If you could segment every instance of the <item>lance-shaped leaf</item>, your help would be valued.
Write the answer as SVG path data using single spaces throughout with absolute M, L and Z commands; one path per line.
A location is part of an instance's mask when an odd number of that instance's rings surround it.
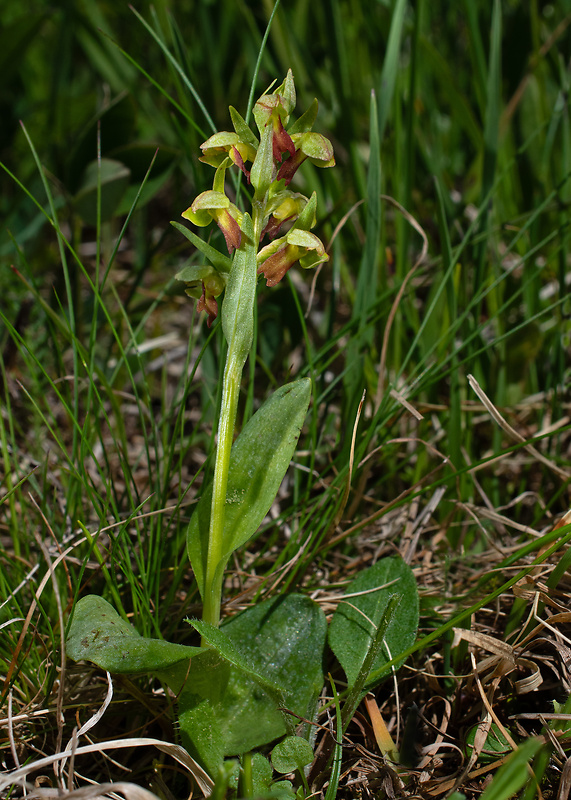
M 259 527 L 274 500 L 292 457 L 309 404 L 311 383 L 309 379 L 302 379 L 279 388 L 248 422 L 232 447 L 229 470 L 223 541 L 223 568 L 232 552 L 247 542 Z M 201 594 L 204 594 L 204 580 L 208 543 L 212 490 L 212 485 L 208 485 L 203 493 L 191 519 L 187 534 L 188 553 Z
M 259 143 L 258 139 L 244 119 L 236 109 L 231 105 L 229 109 L 232 122 L 234 129 L 240 140 L 250 145 L 257 150 Z
M 232 259 L 217 250 L 199 237 L 192 231 L 183 225 L 175 221 L 171 221 L 171 224 L 191 242 L 199 251 L 203 253 L 213 266 L 220 272 L 229 273 L 232 265 Z
M 318 102 L 315 97 L 309 108 L 288 128 L 288 132 L 291 136 L 295 133 L 303 133 L 311 130 L 316 119 L 318 111 Z
M 269 126 L 262 130 L 261 141 L 254 161 L 250 173 L 250 180 L 255 189 L 254 199 L 257 201 L 262 201 L 271 184 L 274 179 L 276 170 L 274 162 L 273 149 L 273 135 L 272 128 Z

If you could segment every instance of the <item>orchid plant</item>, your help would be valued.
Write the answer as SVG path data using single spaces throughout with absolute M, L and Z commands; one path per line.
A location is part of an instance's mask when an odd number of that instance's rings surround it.
M 293 75 L 290 70 L 280 87 L 259 97 L 253 110 L 258 136 L 234 108 L 229 107 L 234 132 L 218 132 L 201 145 L 201 160 L 216 169 L 212 189 L 201 193 L 181 216 L 200 228 L 215 222 L 223 233 L 228 254 L 218 251 L 181 223 L 173 222 L 205 258 L 206 263 L 188 265 L 177 275 L 211 326 L 219 315 L 227 347 L 213 479 L 205 484 L 188 526 L 187 550 L 203 603 L 203 620 L 188 620 L 202 638 L 199 648 L 144 637 L 104 599 L 90 594 L 75 605 L 66 645 L 71 658 L 90 660 L 112 673 L 154 672 L 177 698 L 179 730 L 197 781 L 206 794 L 217 780 L 216 796 L 223 796 L 237 762 L 224 761 L 229 756 L 243 755 L 243 772 L 250 777 L 243 796 L 296 798 L 292 786 L 272 783 L 272 768 L 263 754 L 245 755 L 288 734 L 275 748 L 271 759 L 277 772 L 288 773 L 297 768 L 305 782 L 304 766 L 311 760 L 312 719 L 324 684 L 323 665 L 326 639 L 347 676 L 348 691 L 342 716 L 338 709 L 338 729 L 345 728 L 366 692 L 402 663 L 399 656 L 413 643 L 418 623 L 418 599 L 413 572 L 401 559 L 387 558 L 364 571 L 346 588 L 352 602 L 341 602 L 329 625 L 320 606 L 302 594 L 282 595 L 257 603 L 219 627 L 224 573 L 230 555 L 254 536 L 275 498 L 291 460 L 310 402 L 310 379 L 302 378 L 277 389 L 247 422 L 234 442 L 241 375 L 253 344 L 256 285 L 261 274 L 271 288 L 296 264 L 308 269 L 327 260 L 324 244 L 312 231 L 316 221 L 317 198 L 292 191 L 290 183 L 305 160 L 323 168 L 335 165 L 332 145 L 327 138 L 311 130 L 317 115 L 317 100 L 298 120 L 291 122 L 296 99 Z M 250 210 L 241 210 L 226 190 L 226 173 L 232 166 L 241 171 L 250 190 Z M 323 751 L 324 768 L 327 772 L 327 751 Z M 390 588 L 398 582 L 398 595 Z M 305 721 L 296 729 L 295 720 Z
M 225 537 L 225 521 L 231 452 L 242 371 L 252 345 L 256 278 L 263 273 L 268 287 L 276 285 L 295 263 L 309 269 L 328 259 L 323 243 L 311 230 L 315 225 L 317 200 L 315 193 L 309 198 L 291 190 L 289 186 L 298 168 L 307 159 L 317 166 L 330 167 L 335 163 L 331 142 L 322 135 L 311 131 L 317 112 L 317 100 L 299 120 L 287 127 L 297 101 L 291 69 L 282 84 L 272 92 L 263 94 L 254 106 L 254 117 L 259 133 L 257 137 L 236 109 L 230 108 L 234 132 L 217 132 L 201 145 L 202 161 L 216 168 L 212 190 L 201 193 L 181 216 L 200 227 L 215 221 L 223 233 L 232 263 L 221 253 L 203 247 L 194 235 L 189 237 L 210 259 L 210 264 L 187 267 L 176 276 L 186 284 L 188 294 L 198 299 L 197 310 L 207 312 L 209 327 L 218 315 L 218 298 L 225 291 L 222 309 L 222 327 L 228 346 L 225 369 L 207 542 L 197 525 L 191 526 L 188 542 L 190 558 L 198 578 L 204 603 L 203 620 L 214 625 L 219 623 L 223 569 L 232 550 L 232 530 Z M 243 212 L 229 199 L 225 186 L 226 170 L 233 165 L 241 170 L 252 189 L 251 212 Z M 293 412 L 297 422 L 302 422 L 309 399 L 309 384 L 305 382 Z M 267 495 L 270 505 L 274 496 Z

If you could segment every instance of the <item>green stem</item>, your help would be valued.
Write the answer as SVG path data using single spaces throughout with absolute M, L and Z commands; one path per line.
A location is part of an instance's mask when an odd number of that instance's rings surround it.
M 238 398 L 242 372 L 242 366 L 236 359 L 234 349 L 230 344 L 224 373 L 222 402 L 220 413 L 211 512 L 207 561 L 205 579 L 205 592 L 203 614 L 203 619 L 215 626 L 219 625 L 222 585 L 224 566 L 222 562 L 223 552 L 223 537 L 228 475 L 231 450 L 234 434 Z
M 241 247 L 236 251 L 226 290 L 222 311 L 222 328 L 228 343 L 228 349 L 224 373 L 213 486 L 207 555 L 204 578 L 203 620 L 215 626 L 219 624 L 224 569 L 229 555 L 224 546 L 225 511 L 231 451 L 233 443 L 242 372 L 252 345 L 253 335 L 253 312 L 256 290 L 256 257 L 259 238 L 259 215 L 255 229 L 250 217 L 245 215 L 242 228 L 243 238 Z

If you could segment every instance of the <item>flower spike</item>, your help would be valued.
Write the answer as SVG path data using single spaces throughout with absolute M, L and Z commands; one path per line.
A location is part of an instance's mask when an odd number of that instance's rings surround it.
M 326 137 L 311 130 L 317 114 L 317 99 L 297 120 L 290 120 L 296 104 L 296 93 L 293 76 L 290 69 L 282 83 L 272 91 L 272 86 L 258 99 L 253 108 L 253 115 L 259 134 L 258 139 L 253 130 L 235 108 L 229 107 L 234 131 L 221 131 L 208 138 L 201 146 L 200 160 L 216 168 L 212 190 L 201 193 L 182 215 L 196 225 L 205 226 L 214 220 L 223 233 L 229 253 L 240 250 L 240 258 L 247 247 L 256 246 L 257 275 L 263 274 L 268 286 L 275 286 L 295 263 L 308 269 L 329 259 L 323 244 L 311 231 L 316 222 L 316 193 L 309 198 L 288 188 L 298 169 L 306 160 L 321 168 L 335 165 L 332 143 Z M 217 298 L 223 290 L 236 262 L 227 259 L 228 267 L 221 280 L 220 271 L 210 267 L 198 268 L 212 272 L 193 272 L 186 291 L 198 300 L 197 310 L 207 312 L 209 327 L 218 314 Z M 241 212 L 226 194 L 225 173 L 233 165 L 242 171 L 253 190 L 251 216 Z M 205 245 L 200 249 L 209 259 L 216 250 L 207 251 Z M 266 236 L 270 243 L 258 250 L 259 244 Z

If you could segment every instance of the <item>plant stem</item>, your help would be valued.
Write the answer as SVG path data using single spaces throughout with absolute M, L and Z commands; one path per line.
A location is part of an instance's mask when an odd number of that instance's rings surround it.
M 239 390 L 242 372 L 242 364 L 236 358 L 235 349 L 230 342 L 224 373 L 222 401 L 220 413 L 214 477 L 205 583 L 205 591 L 203 613 L 203 619 L 217 627 L 219 623 L 223 574 L 225 565 L 222 561 L 223 555 L 223 539 L 225 508 L 230 457 L 233 440 Z
M 224 552 L 224 532 L 225 510 L 231 450 L 233 443 L 238 400 L 242 374 L 253 341 L 253 312 L 257 276 L 256 271 L 256 259 L 265 205 L 258 205 L 254 210 L 254 221 L 246 214 L 242 229 L 243 239 L 241 247 L 236 251 L 222 310 L 222 326 L 228 345 L 224 374 L 213 485 L 207 556 L 204 579 L 203 620 L 215 626 L 219 625 L 223 575 L 229 553 Z M 203 640 L 203 647 L 208 644 Z

